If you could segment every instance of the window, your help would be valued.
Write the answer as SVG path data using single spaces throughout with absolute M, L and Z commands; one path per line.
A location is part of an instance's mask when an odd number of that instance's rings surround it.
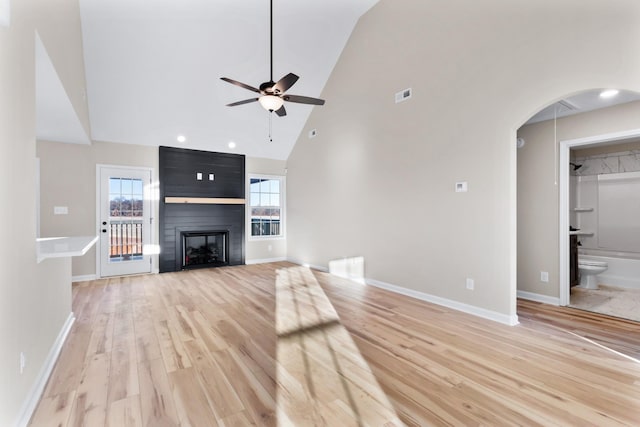
M 284 177 L 274 176 L 250 176 L 249 180 L 250 186 L 249 216 L 251 232 L 250 237 L 280 237 L 284 236 L 283 220 L 284 192 Z

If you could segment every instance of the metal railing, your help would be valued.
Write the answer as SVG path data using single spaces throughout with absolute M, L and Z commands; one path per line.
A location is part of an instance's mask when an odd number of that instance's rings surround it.
M 254 236 L 280 236 L 280 220 L 266 220 L 252 219 L 251 228 L 252 226 L 251 235 Z
M 110 258 L 128 258 L 132 256 L 142 256 L 143 250 L 142 221 L 126 222 L 111 221 L 109 234 L 110 242 Z

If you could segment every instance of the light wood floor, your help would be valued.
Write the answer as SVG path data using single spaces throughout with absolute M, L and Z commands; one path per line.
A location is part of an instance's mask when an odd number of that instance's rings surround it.
M 283 263 L 276 263 L 84 282 L 73 287 L 73 309 L 77 318 L 32 421 L 32 426 L 161 426 L 184 425 L 202 426 L 345 425 L 382 425 L 393 422 L 395 414 L 409 426 L 446 425 L 640 425 L 640 325 L 574 310 L 519 302 L 520 326 L 508 327 L 451 310 Z M 324 307 L 313 322 L 294 323 L 315 306 Z M 323 405 L 309 409 L 309 397 L 316 397 Z M 338 317 L 337 321 L 321 295 L 326 295 Z M 335 366 L 338 375 L 326 374 L 326 366 Z M 301 276 L 306 285 L 292 293 Z M 325 413 L 308 414 L 323 407 Z

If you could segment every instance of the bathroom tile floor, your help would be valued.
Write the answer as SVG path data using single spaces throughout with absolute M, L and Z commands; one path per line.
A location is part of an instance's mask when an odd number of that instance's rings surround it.
M 627 289 L 604 285 L 600 285 L 600 289 L 592 290 L 575 287 L 571 288 L 570 307 L 628 319 L 640 322 L 640 289 Z

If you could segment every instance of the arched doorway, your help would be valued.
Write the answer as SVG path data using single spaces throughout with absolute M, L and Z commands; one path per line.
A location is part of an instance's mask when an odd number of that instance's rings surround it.
M 601 89 L 587 91 L 559 100 L 542 110 L 518 130 L 518 136 L 524 145 L 517 150 L 518 164 L 518 268 L 517 291 L 518 297 L 558 305 L 569 305 L 569 225 L 579 228 L 579 221 L 588 217 L 588 213 L 582 213 L 572 209 L 579 208 L 571 199 L 570 182 L 576 174 L 570 175 L 571 149 L 627 141 L 640 136 L 640 94 L 621 90 L 617 98 L 608 99 L 600 98 Z M 588 175 L 597 175 L 592 168 Z M 592 239 L 588 242 L 592 246 L 597 240 Z M 582 230 L 587 241 L 586 231 Z

